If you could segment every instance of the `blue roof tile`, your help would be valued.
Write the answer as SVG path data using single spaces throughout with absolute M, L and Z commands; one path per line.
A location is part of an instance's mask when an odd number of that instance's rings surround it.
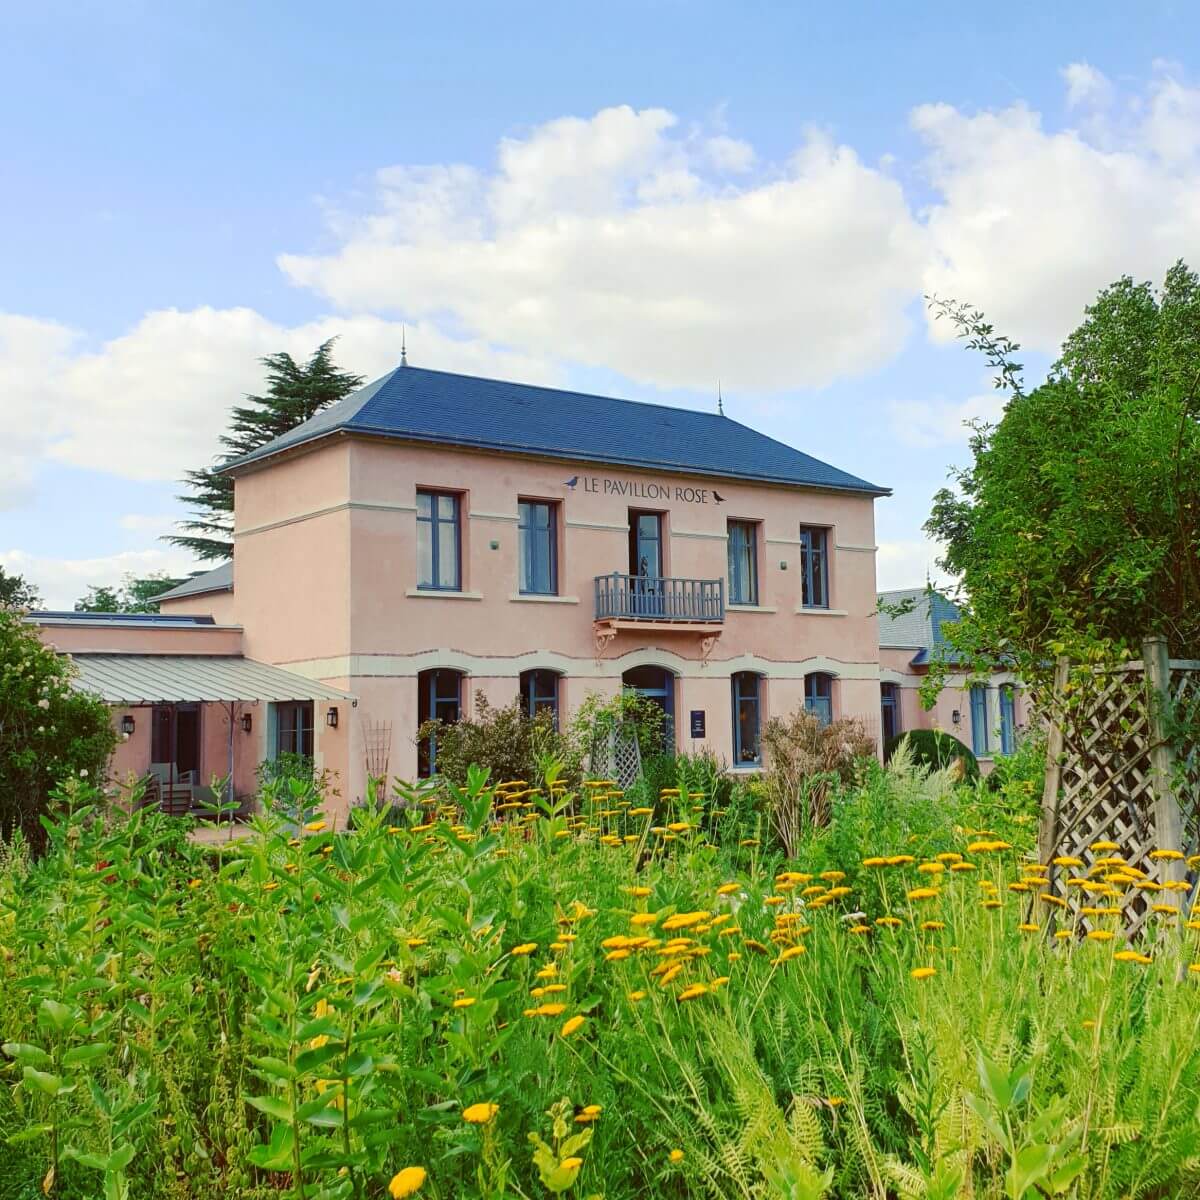
M 231 470 L 338 432 L 591 462 L 879 495 L 890 492 L 762 434 L 723 415 L 405 366 L 401 366 L 264 446 L 226 465 Z

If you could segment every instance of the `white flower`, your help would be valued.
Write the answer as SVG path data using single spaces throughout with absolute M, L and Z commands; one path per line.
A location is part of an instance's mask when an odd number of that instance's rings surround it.
M 50 705 L 50 700 L 43 698 L 38 701 L 38 708 L 45 710 L 49 709 Z
M 81 769 L 79 773 L 80 777 L 84 778 L 88 777 L 88 773 L 87 769 Z

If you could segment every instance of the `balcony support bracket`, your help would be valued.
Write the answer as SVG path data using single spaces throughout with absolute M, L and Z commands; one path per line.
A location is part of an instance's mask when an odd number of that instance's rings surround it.
M 596 659 L 596 664 L 600 663 L 608 646 L 617 636 L 618 630 L 611 625 L 597 625 L 594 630 Z

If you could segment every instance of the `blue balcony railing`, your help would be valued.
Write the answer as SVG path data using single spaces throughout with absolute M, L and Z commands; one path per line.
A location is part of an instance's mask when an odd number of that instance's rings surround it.
M 595 577 L 595 619 L 720 623 L 725 619 L 724 579 L 696 579 L 613 574 Z

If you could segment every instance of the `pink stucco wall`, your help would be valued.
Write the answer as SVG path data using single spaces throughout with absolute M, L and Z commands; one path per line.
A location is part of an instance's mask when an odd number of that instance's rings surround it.
M 344 754 L 354 799 L 362 792 L 365 729 L 391 727 L 390 775 L 410 778 L 416 773 L 417 673 L 432 666 L 464 670 L 466 712 L 480 689 L 496 704 L 513 699 L 521 670 L 546 667 L 562 673 L 560 704 L 568 713 L 590 692 L 614 693 L 625 670 L 645 663 L 676 673 L 676 721 L 681 748 L 711 750 L 727 762 L 732 756 L 730 673 L 747 669 L 763 674 L 763 714 L 784 714 L 802 703 L 804 674 L 820 670 L 835 675 L 834 711 L 863 718 L 876 733 L 879 727 L 873 503 L 869 497 L 358 439 L 337 441 L 242 472 L 236 479 L 236 613 L 249 655 L 343 687 L 360 698 Z M 597 659 L 594 622 L 594 577 L 628 570 L 627 527 L 633 508 L 665 512 L 665 574 L 713 580 L 727 575 L 726 520 L 758 521 L 759 608 L 731 610 L 705 664 L 699 634 L 648 627 L 620 632 Z M 460 492 L 463 517 L 461 595 L 416 594 L 416 492 L 421 486 Z M 518 595 L 517 498 L 548 499 L 559 503 L 559 594 L 551 600 Z M 830 610 L 819 614 L 800 611 L 800 527 L 808 524 L 828 527 L 831 559 Z M 707 739 L 695 743 L 686 735 L 690 710 L 705 710 Z M 632 498 L 619 489 L 660 486 L 668 498 Z

